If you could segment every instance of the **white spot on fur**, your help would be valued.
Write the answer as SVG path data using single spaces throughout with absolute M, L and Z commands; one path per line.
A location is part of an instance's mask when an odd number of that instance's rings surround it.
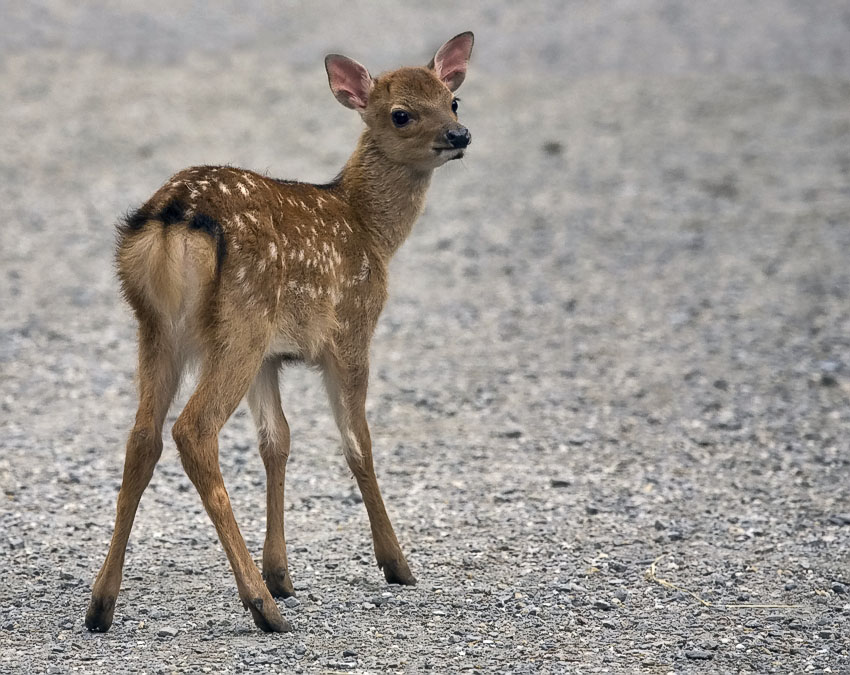
M 256 225 L 259 221 L 258 220 L 252 213 L 248 212 L 245 214 L 248 219 L 252 221 L 252 223 Z
M 217 184 L 221 192 L 229 196 L 230 192 L 230 191 L 226 184 L 220 181 L 217 181 Z
M 277 248 L 274 242 L 269 242 L 269 251 L 271 260 L 276 260 L 277 258 Z
M 249 192 L 247 188 L 240 182 L 238 182 L 236 186 L 239 191 L 241 192 L 243 196 L 248 196 Z

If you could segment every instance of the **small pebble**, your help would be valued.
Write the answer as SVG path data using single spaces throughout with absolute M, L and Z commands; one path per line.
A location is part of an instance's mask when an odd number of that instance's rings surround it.
M 692 649 L 690 650 L 686 650 L 685 653 L 686 658 L 693 660 L 709 660 L 713 659 L 714 655 L 712 651 L 705 650 L 701 649 Z

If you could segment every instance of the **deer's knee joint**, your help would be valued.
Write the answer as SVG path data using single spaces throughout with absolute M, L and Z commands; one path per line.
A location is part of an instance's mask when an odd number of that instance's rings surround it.
M 185 419 L 181 416 L 176 421 L 172 429 L 172 436 L 179 449 L 182 452 L 181 448 L 189 445 L 194 441 L 194 434 L 189 424 L 187 424 Z
M 160 456 L 163 444 L 161 434 L 158 430 L 145 426 L 136 426 L 130 433 L 127 443 L 127 448 L 128 452 L 137 455 L 152 457 L 156 459 Z
M 230 510 L 230 501 L 225 487 L 222 483 L 221 485 L 215 485 L 204 494 L 202 492 L 202 498 L 205 502 L 206 508 L 212 513 L 221 514 Z
M 264 419 L 258 426 L 258 434 L 261 458 L 265 459 L 278 459 L 287 460 L 290 452 L 290 432 L 288 424 L 285 419 L 281 418 L 276 420 Z
M 180 450 L 182 446 L 187 448 L 196 446 L 217 436 L 216 430 L 209 428 L 200 420 L 181 415 L 174 424 L 172 431 L 172 435 Z
M 261 433 L 260 444 L 260 455 L 266 465 L 272 462 L 287 463 L 290 453 L 290 446 L 288 433 L 285 438 L 263 436 Z
M 197 421 L 181 416 L 173 426 L 172 435 L 177 446 L 181 461 L 187 474 L 192 482 L 197 484 L 197 480 L 203 480 L 203 474 L 211 470 L 212 466 L 204 451 L 204 446 L 211 441 L 215 440 L 216 435 L 215 431 L 205 430 Z
M 343 452 L 350 467 L 353 470 L 362 464 L 362 453 L 359 441 L 356 436 L 352 431 L 347 431 L 343 436 L 342 442 Z

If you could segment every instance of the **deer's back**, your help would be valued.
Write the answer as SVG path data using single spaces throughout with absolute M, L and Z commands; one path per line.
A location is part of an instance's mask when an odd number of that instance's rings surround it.
M 367 342 L 385 300 L 385 270 L 353 220 L 337 187 L 279 181 L 250 171 L 229 167 L 194 167 L 177 173 L 138 210 L 127 217 L 119 230 L 118 268 L 125 294 L 141 320 L 156 318 L 194 326 L 193 335 L 209 326 L 227 329 L 255 323 L 265 325 L 269 336 L 267 352 L 314 360 L 329 341 Z

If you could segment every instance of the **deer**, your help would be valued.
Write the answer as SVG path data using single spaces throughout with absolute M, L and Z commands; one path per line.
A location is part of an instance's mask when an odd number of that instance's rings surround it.
M 426 67 L 402 67 L 373 78 L 363 64 L 337 53 L 324 60 L 330 88 L 339 103 L 358 112 L 365 124 L 355 150 L 337 176 L 326 185 L 284 180 L 229 166 L 199 166 L 179 171 L 141 206 L 119 221 L 116 264 L 121 289 L 138 322 L 138 409 L 127 442 L 114 528 L 107 556 L 93 584 L 84 624 L 93 633 L 110 630 L 121 582 L 127 543 L 140 500 L 163 451 L 163 424 L 187 366 L 197 365 L 197 384 L 171 431 L 185 472 L 196 489 L 228 559 L 242 603 L 262 632 L 286 632 L 293 629 L 273 600 L 295 595 L 289 571 L 284 528 L 284 485 L 291 432 L 280 401 L 279 375 L 284 365 L 297 361 L 319 369 L 342 441 L 343 454 L 359 488 L 368 515 L 376 560 L 388 584 L 416 585 L 391 523 L 375 475 L 370 433 L 365 412 L 371 339 L 387 297 L 389 260 L 408 236 L 421 211 L 434 169 L 463 156 L 472 139 L 469 130 L 458 122 L 456 91 L 465 78 L 474 40 L 473 32 L 463 32 L 442 45 Z M 251 557 L 234 516 L 219 465 L 218 433 L 243 399 L 247 397 L 266 474 L 267 525 L 262 554 L 262 575 Z

